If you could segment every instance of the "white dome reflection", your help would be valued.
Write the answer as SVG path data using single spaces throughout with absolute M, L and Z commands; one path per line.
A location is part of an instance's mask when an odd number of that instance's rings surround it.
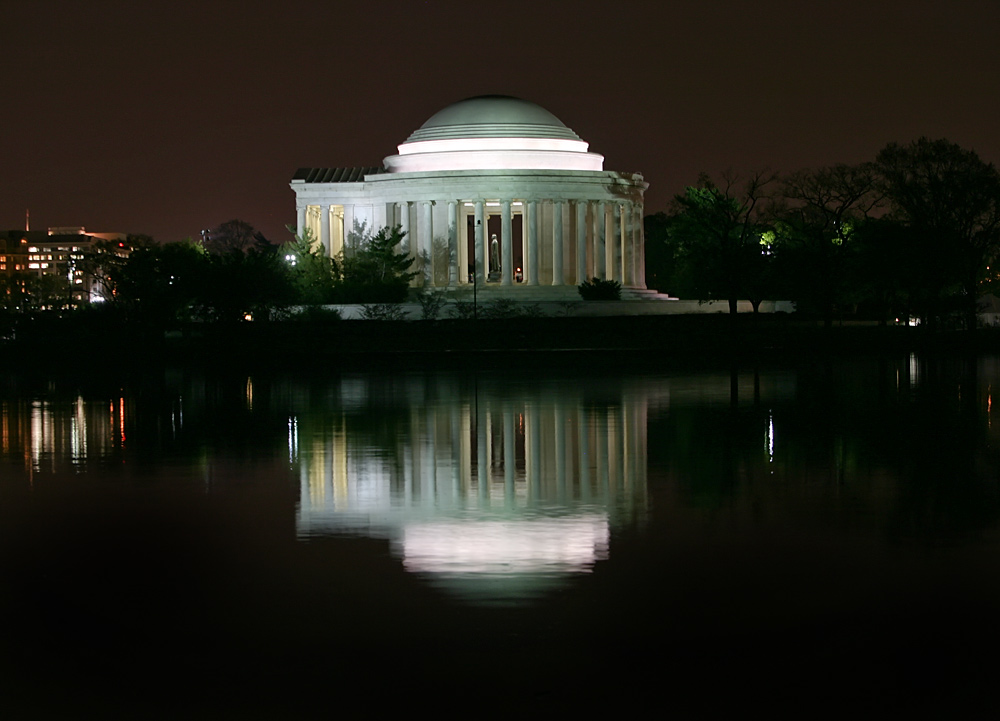
M 404 566 L 411 572 L 472 574 L 559 573 L 588 572 L 595 562 L 607 558 L 609 531 L 607 515 L 594 513 L 570 517 L 508 520 L 444 521 L 411 524 L 405 527 L 401 543 Z

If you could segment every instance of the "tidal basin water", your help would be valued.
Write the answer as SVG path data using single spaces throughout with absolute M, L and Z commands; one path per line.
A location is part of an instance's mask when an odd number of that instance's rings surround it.
M 1000 359 L 902 356 L 618 375 L 539 368 L 484 372 L 250 374 L 170 370 L 138 378 L 5 376 L 0 384 L 0 543 L 3 709 L 84 716 L 92 712 L 171 718 L 190 713 L 275 718 L 292 711 L 327 715 L 362 704 L 553 711 L 605 707 L 699 713 L 758 708 L 815 716 L 834 709 L 932 710 L 953 715 L 972 713 L 991 697 L 1000 633 L 1000 416 L 992 403 L 1000 382 Z

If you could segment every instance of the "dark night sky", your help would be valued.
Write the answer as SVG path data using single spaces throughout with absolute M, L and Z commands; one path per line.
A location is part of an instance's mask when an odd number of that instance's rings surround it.
M 436 110 L 468 96 L 496 93 L 520 96 L 545 106 L 604 155 L 607 170 L 641 171 L 649 183 L 647 213 L 664 209 L 672 196 L 704 172 L 795 169 L 870 159 L 887 141 L 907 142 L 919 136 L 944 137 L 1000 162 L 1000 42 L 1000 3 L 992 2 L 692 2 L 403 1 L 246 3 L 205 0 L 195 3 L 6 1 L 0 9 L 5 34 L 0 87 L 7 104 L 0 127 L 0 229 L 23 228 L 25 208 L 30 208 L 33 228 L 81 224 L 91 231 L 145 232 L 164 242 L 179 239 L 234 217 L 249 221 L 274 240 L 285 240 L 284 224 L 294 221 L 294 198 L 287 181 L 299 166 L 376 165 Z

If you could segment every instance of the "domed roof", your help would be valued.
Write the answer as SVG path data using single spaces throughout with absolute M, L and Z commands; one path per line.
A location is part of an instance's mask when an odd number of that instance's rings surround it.
M 603 169 L 603 156 L 588 151 L 589 145 L 550 112 L 531 102 L 508 96 L 489 95 L 470 98 L 450 105 L 435 114 L 398 146 L 398 154 L 385 158 L 384 165 L 388 173 L 475 170 L 544 170 L 599 171 Z
M 537 104 L 514 97 L 498 95 L 485 95 L 466 99 L 448 106 L 436 113 L 407 139 L 406 143 L 435 140 L 482 138 L 539 138 L 572 140 L 579 141 L 579 136 L 561 122 L 557 117 Z

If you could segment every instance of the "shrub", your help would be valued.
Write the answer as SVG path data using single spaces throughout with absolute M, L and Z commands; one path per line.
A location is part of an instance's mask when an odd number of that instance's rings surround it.
M 362 307 L 362 318 L 365 320 L 388 320 L 392 321 L 405 320 L 407 316 L 406 310 L 397 304 L 385 303 L 380 303 L 376 304 L 367 304 Z
M 450 313 L 453 318 L 464 320 L 472 319 L 476 316 L 475 307 L 472 302 L 464 301 L 457 301 L 450 307 Z
M 620 300 L 621 294 L 621 285 L 618 281 L 601 279 L 595 277 L 590 281 L 585 281 L 578 286 L 578 290 L 581 296 L 585 300 Z
M 424 320 L 436 320 L 446 302 L 444 295 L 439 293 L 425 293 L 418 294 L 417 299 L 421 307 L 421 318 Z
M 515 302 L 509 299 L 501 298 L 489 302 L 484 305 L 482 311 L 482 317 L 489 319 L 506 319 L 519 317 L 520 313 L 519 308 Z
M 298 312 L 290 317 L 294 320 L 309 322 L 331 322 L 340 320 L 342 316 L 339 309 L 321 305 L 308 305 L 303 307 Z

